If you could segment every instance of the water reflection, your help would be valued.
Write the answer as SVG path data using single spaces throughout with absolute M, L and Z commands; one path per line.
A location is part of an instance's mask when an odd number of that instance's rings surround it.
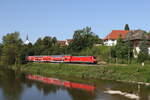
M 0 76 L 0 87 L 2 91 L 3 99 L 6 100 L 20 100 L 20 96 L 22 95 L 20 95 L 23 90 L 23 88 L 21 84 L 23 84 L 24 77 L 21 76 L 24 74 L 19 74 L 16 76 L 14 72 L 6 69 L 2 69 L 4 70 L 0 72 L 1 76 L 0 74 L 1 78 Z
M 36 80 L 44 83 L 57 85 L 60 86 L 64 86 L 68 88 L 74 88 L 81 89 L 89 91 L 91 91 L 91 92 L 95 90 L 95 87 L 91 85 L 77 83 L 68 81 L 66 81 L 54 78 L 49 78 L 37 75 L 27 75 L 27 78 L 32 80 Z
M 36 86 L 36 89 L 40 90 L 40 92 L 44 94 L 46 96 L 50 98 L 53 98 L 55 100 L 93 100 L 97 97 L 96 96 L 92 91 L 94 91 L 95 87 L 89 85 L 77 83 L 66 81 L 57 79 L 53 78 L 48 78 L 40 76 L 32 75 L 27 75 L 27 78 L 31 80 L 27 80 L 29 81 L 33 81 L 31 82 L 35 85 L 32 86 Z M 71 85 L 66 84 L 66 82 L 68 83 L 69 82 L 70 84 Z M 77 87 L 76 86 L 80 85 L 80 87 L 75 88 Z M 88 89 L 85 89 L 85 87 L 88 87 Z M 89 90 L 89 88 L 92 89 L 94 90 Z M 75 86 L 73 86 L 74 84 Z M 52 97 L 49 97 L 50 96 Z M 62 96 L 64 97 L 61 97 Z
M 139 85 L 135 84 L 125 83 L 112 81 L 102 80 L 88 80 L 84 79 L 78 80 L 74 78 L 64 78 L 63 80 L 52 78 L 48 78 L 40 76 L 28 75 L 27 76 L 29 79 L 26 78 L 26 75 L 19 72 L 15 72 L 7 69 L 1 69 L 0 72 L 0 100 L 150 100 L 150 86 Z M 124 96 L 128 94 L 134 94 L 138 96 L 140 97 L 138 98 L 131 98 L 133 99 Z M 105 93 L 108 92 L 108 89 L 116 93 Z M 93 85 L 89 84 L 94 84 L 94 87 Z M 68 81 L 63 81 L 66 80 Z

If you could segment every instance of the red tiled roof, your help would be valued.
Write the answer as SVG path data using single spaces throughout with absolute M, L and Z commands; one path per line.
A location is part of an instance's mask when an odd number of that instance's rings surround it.
M 57 41 L 60 46 L 66 46 L 66 41 L 65 40 L 63 41 L 64 40 L 61 40 Z
M 120 35 L 124 40 L 126 36 L 126 34 L 130 31 L 124 30 L 112 30 L 112 32 L 105 37 L 104 40 L 109 40 L 107 39 L 116 40 L 119 38 Z
M 58 40 L 58 43 L 60 46 L 67 46 L 67 43 L 69 44 L 71 42 L 73 41 L 73 39 L 67 39 L 67 40 Z M 68 42 L 66 43 L 66 42 Z
M 68 43 L 72 42 L 74 40 L 72 39 L 67 39 Z

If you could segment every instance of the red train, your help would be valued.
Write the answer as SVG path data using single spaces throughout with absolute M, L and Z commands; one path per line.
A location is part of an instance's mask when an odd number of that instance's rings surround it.
M 57 55 L 59 56 L 28 56 L 26 57 L 26 61 L 35 62 L 57 62 L 72 63 L 90 63 L 92 64 L 96 63 L 96 58 L 93 56 L 69 56 L 63 55 L 65 56 L 61 55 Z

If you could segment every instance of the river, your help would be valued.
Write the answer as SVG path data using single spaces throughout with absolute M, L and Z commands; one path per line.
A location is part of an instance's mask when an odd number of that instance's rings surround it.
M 0 69 L 0 100 L 150 100 L 150 86 L 139 85 L 137 84 L 119 82 L 104 80 L 95 80 L 83 79 L 68 77 L 70 78 L 50 77 L 52 76 L 46 77 L 45 77 L 37 75 L 29 75 L 18 72 L 15 72 L 11 70 L 5 69 Z

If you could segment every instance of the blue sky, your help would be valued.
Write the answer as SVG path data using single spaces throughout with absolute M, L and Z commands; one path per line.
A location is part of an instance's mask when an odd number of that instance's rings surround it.
M 25 40 L 26 35 L 28 34 L 31 41 L 34 42 L 40 37 L 49 36 L 55 36 L 60 40 L 71 38 L 75 30 L 84 28 L 84 27 L 88 26 L 92 27 L 92 31 L 101 37 L 103 37 L 111 31 L 111 30 L 116 29 L 123 29 L 125 24 L 129 24 L 130 28 L 133 29 L 142 29 L 148 31 L 150 30 L 150 8 L 149 3 L 150 5 L 150 0 L 0 0 L 0 39 L 6 34 L 11 32 L 18 31 L 19 31 L 22 39 Z

